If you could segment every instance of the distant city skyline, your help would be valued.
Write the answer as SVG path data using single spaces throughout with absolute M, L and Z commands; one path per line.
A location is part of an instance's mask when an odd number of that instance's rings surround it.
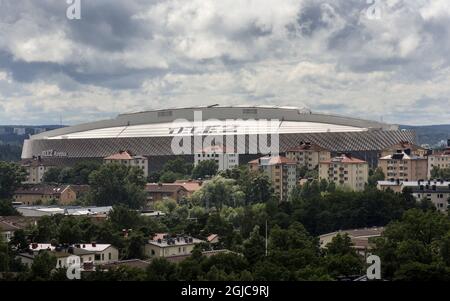
M 287 0 L 283 1 L 267 0 L 225 1 L 193 0 L 143 1 L 139 0 L 119 1 L 104 0 L 82 1 L 80 18 L 68 19 L 66 1 L 2 0 L 0 5 L 0 125 L 26 125 L 59 124 L 70 125 L 110 118 L 124 112 L 159 108 L 216 104 L 227 105 L 247 104 L 307 107 L 316 112 L 328 113 L 405 125 L 450 124 L 450 2 L 446 0 L 379 0 L 376 8 L 365 0 Z

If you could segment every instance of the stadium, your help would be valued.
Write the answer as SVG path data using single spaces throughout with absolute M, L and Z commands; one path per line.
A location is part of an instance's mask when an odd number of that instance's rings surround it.
M 171 147 L 174 137 L 182 137 L 192 139 L 214 135 L 226 137 L 224 144 L 229 143 L 229 139 L 246 141 L 246 149 L 240 153 L 240 162 L 245 163 L 263 154 L 251 152 L 252 135 L 268 134 L 269 140 L 275 123 L 278 136 L 280 154 L 304 141 L 314 143 L 335 153 L 349 153 L 367 161 L 372 165 L 376 164 L 379 151 L 401 141 L 415 143 L 416 137 L 413 131 L 399 130 L 398 126 L 379 122 L 341 116 L 314 113 L 307 109 L 272 106 L 224 106 L 214 105 L 212 106 L 166 109 L 122 114 L 113 119 L 82 124 L 49 131 L 32 136 L 24 142 L 22 159 L 41 158 L 70 162 L 88 159 L 100 159 L 122 150 L 127 150 L 135 154 L 149 156 L 150 169 L 157 169 L 166 161 L 176 155 Z M 191 150 L 183 155 L 187 161 L 193 161 L 194 143 L 192 143 Z M 272 126 L 258 122 L 262 120 L 272 121 Z

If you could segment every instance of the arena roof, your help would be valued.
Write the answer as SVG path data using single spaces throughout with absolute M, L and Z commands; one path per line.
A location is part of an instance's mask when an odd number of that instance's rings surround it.
M 397 126 L 366 120 L 335 115 L 329 115 L 313 113 L 309 109 L 290 107 L 264 106 L 214 106 L 179 108 L 122 114 L 113 119 L 78 125 L 42 133 L 31 137 L 31 140 L 62 139 L 118 138 L 143 137 L 158 137 L 180 135 L 207 134 L 212 134 L 212 131 L 217 131 L 221 134 L 250 134 L 271 133 L 275 132 L 281 134 L 306 133 L 349 132 L 360 132 L 372 129 L 397 130 Z

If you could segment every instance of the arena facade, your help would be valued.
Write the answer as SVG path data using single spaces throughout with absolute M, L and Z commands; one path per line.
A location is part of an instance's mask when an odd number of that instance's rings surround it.
M 150 169 L 157 169 L 168 159 L 181 153 L 174 152 L 173 144 L 174 139 L 192 140 L 188 151 L 184 150 L 183 156 L 189 161 L 193 161 L 193 155 L 196 151 L 196 142 L 208 140 L 211 136 L 222 139 L 220 144 L 237 149 L 240 140 L 245 142 L 245 147 L 239 149 L 240 163 L 244 163 L 266 153 L 263 151 L 256 151 L 252 144 L 257 140 L 252 138 L 267 134 L 269 145 L 276 133 L 280 153 L 305 141 L 317 144 L 335 153 L 351 153 L 355 156 L 368 161 L 372 165 L 376 164 L 379 151 L 401 141 L 416 142 L 415 132 L 400 130 L 398 126 L 355 118 L 314 113 L 309 110 L 290 107 L 262 106 L 215 106 L 168 109 L 122 114 L 113 119 L 83 124 L 57 129 L 32 136 L 24 142 L 22 159 L 41 158 L 71 162 L 89 159 L 100 159 L 122 150 L 149 157 Z

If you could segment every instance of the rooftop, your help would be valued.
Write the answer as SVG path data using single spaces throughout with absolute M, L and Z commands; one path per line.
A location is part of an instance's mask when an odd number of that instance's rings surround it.
M 148 243 L 159 247 L 178 246 L 182 246 L 196 244 L 204 242 L 204 241 L 192 237 L 184 236 L 170 237 L 170 238 L 166 236 L 166 238 L 154 240 L 150 240 Z
M 288 164 L 296 164 L 296 162 L 285 157 L 281 156 L 276 156 L 272 157 L 262 157 L 258 159 L 251 161 L 247 164 L 250 164 L 269 165 Z
M 120 151 L 120 152 L 109 156 L 104 158 L 104 160 L 132 160 L 133 158 L 132 154 L 130 152 L 126 151 Z
M 160 192 L 175 193 L 181 190 L 187 191 L 187 190 L 182 184 L 172 183 L 150 183 L 146 184 L 145 189 L 146 191 L 151 193 Z
M 391 154 L 387 156 L 380 158 L 380 160 L 427 160 L 427 158 L 413 155 L 408 155 L 407 153 L 403 152 L 396 152 L 398 153 Z
M 70 187 L 70 185 L 53 185 L 43 184 L 39 184 L 37 185 L 26 185 L 20 188 L 15 191 L 15 194 L 40 195 L 57 196 Z
M 5 221 L 0 221 L 0 231 L 5 232 L 10 232 L 15 231 L 20 229 L 22 229 L 18 227 L 11 223 L 9 223 Z
M 101 252 L 107 249 L 113 245 L 109 244 L 101 244 L 91 243 L 87 243 L 85 244 L 74 244 L 73 246 L 80 249 L 90 252 Z
M 334 157 L 330 160 L 320 162 L 322 163 L 327 164 L 337 163 L 354 164 L 361 164 L 368 163 L 365 161 L 348 155 L 342 154 L 344 155 L 336 156 L 338 157 Z

